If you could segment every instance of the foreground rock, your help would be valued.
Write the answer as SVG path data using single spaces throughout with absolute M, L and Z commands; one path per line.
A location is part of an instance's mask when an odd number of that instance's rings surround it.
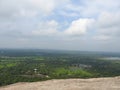
M 0 90 L 120 90 L 120 77 L 116 77 L 114 78 L 101 78 L 85 79 L 68 79 L 54 80 L 50 80 L 41 82 L 25 83 L 20 83 L 9 85 L 10 86 L 1 87 Z

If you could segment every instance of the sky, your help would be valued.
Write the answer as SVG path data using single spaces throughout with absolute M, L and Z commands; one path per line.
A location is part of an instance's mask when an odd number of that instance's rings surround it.
M 0 0 L 0 48 L 23 48 L 48 49 L 69 50 L 91 51 L 105 51 L 120 52 L 120 0 Z

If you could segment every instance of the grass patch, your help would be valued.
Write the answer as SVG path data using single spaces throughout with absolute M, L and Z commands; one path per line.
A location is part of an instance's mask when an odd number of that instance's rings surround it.
M 69 77 L 67 78 L 71 77 L 75 78 L 73 77 L 83 78 L 87 78 L 92 77 L 92 74 L 87 71 L 81 69 L 73 70 L 75 71 L 63 68 L 59 68 L 55 69 L 55 70 L 52 76 L 57 77 L 62 77 L 60 78 Z

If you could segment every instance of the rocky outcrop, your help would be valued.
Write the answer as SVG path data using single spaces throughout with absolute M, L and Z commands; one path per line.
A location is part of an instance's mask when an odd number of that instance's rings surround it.
M 52 80 L 44 81 L 40 82 L 26 83 L 18 83 L 6 86 L 0 88 L 0 90 L 120 90 L 120 77 L 116 77 L 112 78 L 100 78 L 84 79 L 68 79 Z

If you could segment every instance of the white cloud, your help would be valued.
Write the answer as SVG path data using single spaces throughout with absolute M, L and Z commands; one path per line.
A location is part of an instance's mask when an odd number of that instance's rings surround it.
M 85 1 L 82 9 L 80 12 L 81 15 L 85 17 L 93 17 L 97 16 L 103 12 L 107 12 L 105 11 L 112 12 L 119 11 L 120 3 L 120 1 L 118 0 L 89 0 L 91 1 L 87 0 L 86 1 L 86 3 Z
M 111 39 L 111 37 L 106 35 L 98 35 L 100 36 L 95 36 L 93 39 L 97 40 L 106 41 L 110 39 Z
M 98 24 L 100 25 L 97 25 L 101 28 L 112 27 L 117 26 L 117 28 L 120 24 L 120 12 L 113 12 L 115 13 L 107 12 L 103 12 L 99 15 L 98 20 Z
M 89 30 L 91 26 L 94 22 L 94 19 L 82 18 L 79 19 L 74 21 L 73 21 L 70 26 L 66 31 L 65 29 L 65 34 L 71 35 L 75 36 L 73 35 L 77 36 L 75 35 L 79 36 L 77 35 L 83 35 L 87 33 L 87 30 Z
M 43 22 L 39 23 L 38 28 L 37 30 L 33 30 L 32 33 L 32 35 L 41 36 L 54 36 L 61 37 L 74 36 L 78 36 L 85 35 L 88 31 L 89 30 L 91 29 L 91 25 L 92 27 L 95 21 L 94 20 L 94 19 L 85 18 L 81 18 L 77 20 L 71 22 L 70 26 L 66 29 L 61 31 L 59 30 L 60 24 L 54 20 Z
M 55 7 L 55 3 L 54 0 L 9 0 L 11 1 L 7 0 L 1 0 L 0 3 L 0 17 L 11 18 L 11 17 L 15 18 L 17 16 L 21 16 L 25 15 L 23 16 L 27 15 L 27 17 L 29 13 L 29 15 L 33 14 L 31 15 L 36 15 L 36 13 L 48 14 L 52 12 L 53 11 Z M 49 3 L 46 2 L 50 1 L 49 2 Z
M 98 18 L 98 20 L 96 20 L 96 22 L 95 27 L 97 28 L 95 28 L 97 37 L 100 37 L 98 39 L 104 40 L 102 39 L 110 40 L 111 38 L 111 40 L 116 37 L 119 37 L 120 35 L 120 16 L 119 18 L 120 14 L 119 12 L 113 13 L 108 12 L 104 12 L 100 14 Z
M 58 34 L 58 29 L 59 25 L 58 27 L 58 22 L 57 22 L 53 20 L 49 21 L 43 22 L 38 25 L 38 29 L 37 30 L 33 30 L 32 33 L 32 35 L 41 36 L 53 36 L 57 34 Z
M 12 16 L 12 18 L 24 16 L 28 17 L 29 15 L 31 16 L 35 16 L 40 14 L 42 16 L 47 16 L 53 12 L 55 8 L 64 3 L 66 3 L 70 0 L 60 0 L 62 1 L 54 0 L 0 0 L 0 19 L 7 19 L 5 18 L 9 19 L 8 18 L 10 19 Z
M 63 47 L 67 48 L 69 44 L 65 45 L 68 41 L 71 45 L 70 48 L 76 46 L 74 45 L 78 45 L 78 49 L 80 44 L 84 42 L 82 46 L 91 44 L 91 48 L 93 44 L 97 46 L 101 45 L 105 46 L 102 44 L 102 41 L 108 42 L 112 43 L 111 44 L 111 48 L 113 44 L 118 47 L 120 38 L 120 0 L 75 0 L 77 1 L 71 0 L 0 0 L 0 41 L 3 42 L 8 42 L 12 41 L 17 44 L 19 44 L 13 41 L 15 40 L 16 42 L 18 38 L 19 40 L 17 41 L 26 42 L 27 46 L 31 44 L 35 47 L 31 41 L 35 42 L 33 43 L 38 43 L 38 47 L 40 46 L 38 42 L 39 42 L 39 39 L 44 42 L 45 39 L 48 44 L 52 42 L 53 48 L 57 41 L 62 40 L 61 41 L 60 43 L 64 43 Z M 56 39 L 57 40 L 53 42 L 51 41 Z M 108 45 L 106 42 L 106 46 Z M 112 42 L 117 41 L 113 43 Z
M 42 11 L 43 13 L 47 13 L 48 14 L 52 12 L 55 8 L 56 7 L 56 3 L 55 0 L 28 0 L 28 3 L 30 1 L 31 6 L 33 6 L 37 11 L 37 9 Z

